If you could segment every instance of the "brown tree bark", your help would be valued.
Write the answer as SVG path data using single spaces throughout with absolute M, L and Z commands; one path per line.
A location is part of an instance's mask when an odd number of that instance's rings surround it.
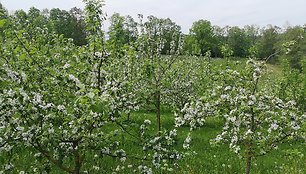
M 157 92 L 156 90 L 155 97 L 155 102 L 156 112 L 157 126 L 158 134 L 160 137 L 161 125 L 161 118 L 160 109 L 161 111 L 160 106 L 161 108 L 160 95 L 161 95 L 159 89 Z

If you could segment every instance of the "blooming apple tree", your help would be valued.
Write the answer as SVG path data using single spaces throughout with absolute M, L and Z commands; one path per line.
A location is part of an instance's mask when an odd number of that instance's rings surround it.
M 299 135 L 301 131 L 301 127 L 305 125 L 306 114 L 299 110 L 296 106 L 295 101 L 291 100 L 287 102 L 282 100 L 265 88 L 263 88 L 265 82 L 260 80 L 264 70 L 264 64 L 249 60 L 247 63 L 245 71 L 240 72 L 228 69 L 220 73 L 221 82 L 217 88 L 210 93 L 216 99 L 209 101 L 203 101 L 199 100 L 193 103 L 187 104 L 183 110 L 185 113 L 183 117 L 177 117 L 177 126 L 184 124 L 186 121 L 191 124 L 191 128 L 202 126 L 206 116 L 213 115 L 221 115 L 225 121 L 222 132 L 216 138 L 211 141 L 215 143 L 228 142 L 230 149 L 241 156 L 246 157 L 246 165 L 245 172 L 249 174 L 251 167 L 251 162 L 253 158 L 265 154 L 271 150 L 275 149 L 281 143 Z

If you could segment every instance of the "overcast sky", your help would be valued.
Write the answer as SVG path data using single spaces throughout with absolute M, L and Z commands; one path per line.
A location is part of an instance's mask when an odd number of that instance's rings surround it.
M 235 26 L 241 26 L 255 24 L 262 26 L 269 24 L 283 26 L 289 22 L 292 25 L 301 25 L 306 24 L 306 0 L 106 0 L 106 11 L 109 16 L 115 12 L 117 12 L 123 15 L 131 15 L 137 18 L 137 14 L 152 15 L 165 18 L 168 17 L 181 26 L 184 32 L 188 32 L 189 29 L 194 21 L 201 19 L 205 19 L 211 21 L 213 25 L 226 26 L 226 25 Z M 55 8 L 55 7 L 67 10 L 75 6 L 83 8 L 84 6 L 81 0 L 0 0 L 0 1 L 10 12 L 19 9 L 29 9 L 29 7 L 34 6 L 40 9 L 47 8 Z

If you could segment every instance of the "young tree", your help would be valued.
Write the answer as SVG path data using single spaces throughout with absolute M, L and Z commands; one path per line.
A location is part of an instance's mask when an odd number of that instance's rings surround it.
M 172 67 L 177 60 L 180 53 L 182 49 L 182 41 L 180 36 L 181 32 L 177 31 L 172 34 L 172 39 L 170 45 L 169 55 L 166 56 L 162 55 L 162 51 L 165 47 L 165 45 L 168 41 L 164 37 L 167 30 L 164 24 L 164 20 L 151 16 L 149 16 L 147 22 L 143 24 L 140 22 L 141 31 L 139 41 L 139 49 L 137 49 L 141 51 L 141 56 L 139 60 L 142 63 L 141 66 L 144 83 L 144 87 L 150 99 L 152 97 L 154 101 L 155 110 L 157 122 L 157 132 L 161 133 L 161 96 L 163 96 L 166 89 L 165 86 L 165 81 L 167 73 L 171 71 Z M 140 20 L 142 21 L 142 16 L 140 16 Z M 171 83 L 170 81 L 166 83 Z
M 205 117 L 218 114 L 224 118 L 225 122 L 222 131 L 212 142 L 215 143 L 225 142 L 229 143 L 230 149 L 246 159 L 245 173 L 250 174 L 252 161 L 256 157 L 263 155 L 276 148 L 280 144 L 300 135 L 302 126 L 305 126 L 306 117 L 306 113 L 298 109 L 294 100 L 286 101 L 279 98 L 274 94 L 262 87 L 264 85 L 261 79 L 263 71 L 263 65 L 252 60 L 248 60 L 246 71 L 239 72 L 229 69 L 221 73 L 222 82 L 216 89 L 211 92 L 211 98 L 207 100 L 200 99 L 194 103 L 189 104 L 184 108 L 185 116 L 177 118 L 177 125 L 179 126 L 188 122 L 192 129 L 203 125 L 203 121 L 205 121 Z
M 302 66 L 301 61 L 305 59 L 306 46 L 305 45 L 306 41 L 304 38 L 306 37 L 306 33 L 305 28 L 298 26 L 294 27 L 289 27 L 281 36 L 281 38 L 279 44 L 279 49 L 282 50 L 285 45 L 286 49 L 286 50 L 281 52 L 283 57 L 289 60 L 291 68 L 299 69 L 300 70 L 302 69 L 301 64 Z

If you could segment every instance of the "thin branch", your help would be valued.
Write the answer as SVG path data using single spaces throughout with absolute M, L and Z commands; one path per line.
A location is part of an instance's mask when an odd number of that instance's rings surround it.
M 69 173 L 73 173 L 74 171 L 74 170 L 69 168 L 62 165 L 60 160 L 58 160 L 49 155 L 49 153 L 47 151 L 43 150 L 43 149 L 39 143 L 37 142 L 35 143 L 38 145 L 36 145 L 32 143 L 32 146 L 37 150 L 45 157 L 51 162 L 55 165 L 57 166 L 64 171 Z
M 49 73 L 50 72 L 44 70 L 43 67 L 40 66 L 38 62 L 36 62 L 36 61 L 30 53 L 30 51 L 19 37 L 14 29 L 14 32 L 13 32 L 18 41 L 26 51 L 28 55 L 33 61 L 34 63 L 35 61 L 35 63 L 42 72 L 45 72 L 52 77 L 55 77 Z
M 266 58 L 265 59 L 266 64 L 269 60 L 271 58 L 277 55 L 280 51 L 278 51 L 270 55 Z
M 122 130 L 134 138 L 139 139 L 139 137 L 129 132 L 122 124 L 115 120 L 113 122 L 117 124 Z

